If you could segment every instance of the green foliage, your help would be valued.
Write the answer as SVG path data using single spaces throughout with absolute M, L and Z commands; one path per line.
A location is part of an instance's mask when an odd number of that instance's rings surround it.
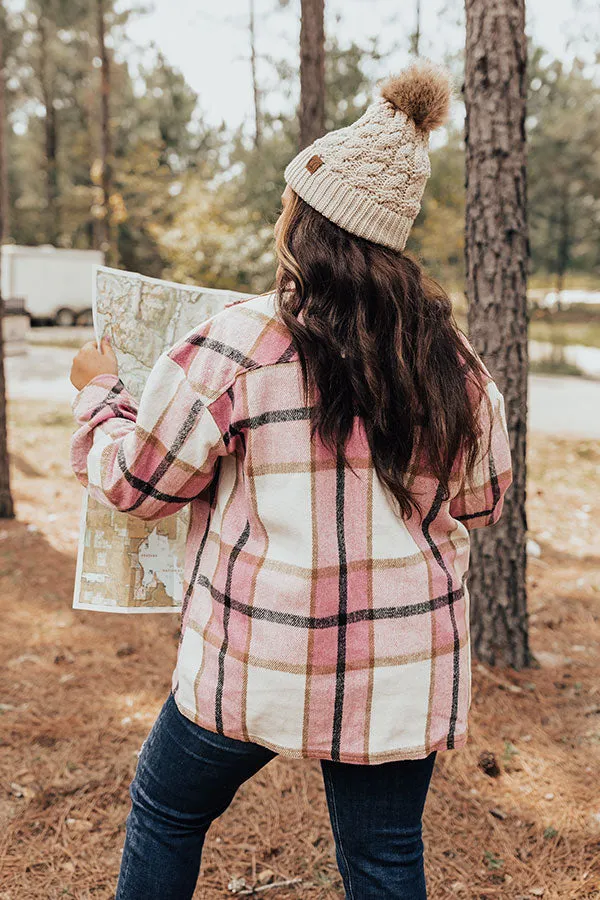
M 281 195 L 285 186 L 283 174 L 286 165 L 297 151 L 298 130 L 295 112 L 264 117 L 260 149 L 256 148 L 241 128 L 236 131 L 231 140 L 224 173 L 208 184 L 192 175 L 187 182 L 172 222 L 166 228 L 157 223 L 155 230 L 166 262 L 169 277 L 214 286 L 259 292 L 269 289 L 273 283 L 276 265 L 274 252 L 273 227 L 281 207 Z M 365 61 L 377 54 L 374 47 L 367 53 L 354 44 L 345 50 L 332 40 L 328 45 L 326 59 L 327 98 L 327 129 L 343 127 L 356 119 L 366 109 L 371 83 L 364 70 Z M 277 71 L 284 93 L 291 97 L 297 74 L 287 65 L 278 62 Z
M 542 271 L 555 276 L 559 290 L 567 270 L 600 274 L 600 245 L 597 240 L 600 223 L 600 88 L 582 62 L 576 58 L 569 68 L 557 60 L 550 59 L 539 48 L 531 54 L 528 107 L 530 231 L 534 271 Z
M 342 48 L 336 40 L 330 40 L 326 47 L 326 80 L 327 84 L 326 103 L 326 131 L 349 125 L 362 115 L 368 104 L 372 85 L 365 72 L 365 62 L 381 59 L 375 41 L 365 50 L 354 42 L 348 48 Z
M 96 4 L 77 0 L 53 0 L 49 3 L 27 0 L 23 14 L 11 16 L 10 27 L 14 36 L 9 57 L 9 141 L 11 217 L 11 239 L 19 243 L 56 242 L 62 246 L 87 247 L 97 246 L 98 178 L 92 174 L 100 154 L 98 43 L 96 29 Z M 110 105 L 114 196 L 109 200 L 118 231 L 119 257 L 123 266 L 161 276 L 165 266 L 153 227 L 157 219 L 167 223 L 171 216 L 179 176 L 193 170 L 202 178 L 213 177 L 220 148 L 219 132 L 211 133 L 195 115 L 198 99 L 181 74 L 159 54 L 134 77 L 122 53 L 110 55 L 111 87 Z M 58 188 L 58 234 L 49 218 L 47 195 L 46 121 L 50 104 L 56 121 Z M 125 50 L 128 12 L 117 12 L 106 2 L 106 25 L 110 43 Z
M 502 758 L 504 763 L 510 763 L 519 752 L 517 748 L 510 741 L 506 740 L 504 742 L 504 748 Z
M 422 209 L 410 233 L 407 249 L 419 257 L 430 274 L 446 285 L 462 282 L 464 274 L 464 227 L 465 205 L 464 180 L 464 144 L 458 131 L 450 130 L 446 144 L 430 153 L 432 172 L 423 198 Z
M 484 851 L 484 860 L 487 866 L 490 871 L 496 871 L 503 868 L 504 864 L 504 860 L 496 856 L 490 851 Z
M 140 97 L 133 107 L 137 120 L 135 124 L 138 139 L 147 140 L 160 149 L 161 163 L 167 164 L 173 170 L 180 169 L 192 163 L 195 140 L 190 125 L 197 103 L 197 96 L 187 84 L 183 76 L 169 65 L 162 53 L 158 53 L 153 65 L 142 70 L 143 89 Z

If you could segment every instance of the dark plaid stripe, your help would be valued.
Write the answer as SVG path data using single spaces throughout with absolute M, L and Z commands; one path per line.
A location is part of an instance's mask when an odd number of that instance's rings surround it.
M 485 510 L 476 512 L 468 514 L 457 515 L 453 517 L 458 521 L 466 521 L 484 517 L 488 517 L 492 512 L 491 508 Z
M 129 412 L 134 420 L 137 414 L 134 408 L 130 406 L 129 407 L 117 400 L 113 400 L 111 401 L 107 400 L 95 411 L 95 415 L 109 409 L 113 415 L 113 417 L 122 418 L 128 418 L 123 414 Z
M 293 340 L 286 349 L 276 361 L 278 363 L 282 363 L 287 362 L 291 360 L 295 354 L 295 348 Z
M 143 495 L 138 498 L 133 505 L 123 511 L 130 512 L 138 508 L 148 496 L 155 496 L 150 493 L 165 474 L 173 463 L 177 460 L 177 456 L 197 420 L 199 414 L 204 407 L 204 402 L 198 399 L 192 406 L 185 420 L 172 445 L 168 450 L 148 481 L 140 482 L 146 486 L 140 489 Z M 124 454 L 121 447 L 119 450 L 118 459 L 121 470 L 126 477 L 131 474 L 127 466 Z
M 224 436 L 224 442 L 228 447 L 231 440 L 236 437 L 239 437 L 242 448 L 242 451 L 245 457 L 247 449 L 245 436 L 243 431 L 237 429 L 237 426 L 231 425 L 228 432 Z
M 152 486 L 149 486 L 147 482 L 133 475 L 128 469 L 122 446 L 120 444 L 118 452 L 118 461 L 121 472 L 129 484 L 147 497 L 150 497 L 163 503 L 182 505 L 196 499 L 198 494 L 188 497 L 177 496 L 163 493 Z M 135 507 L 129 507 L 130 510 Z
M 264 425 L 292 421 L 301 421 L 310 419 L 310 415 L 311 411 L 310 407 L 300 407 L 280 410 L 269 411 L 253 417 L 239 420 L 233 422 L 231 427 L 235 428 L 238 432 L 242 429 L 255 429 Z
M 233 452 L 230 448 L 231 440 L 238 436 L 240 437 L 244 457 L 246 453 L 246 444 L 244 435 L 231 423 L 228 430 L 223 433 L 223 441 L 229 452 Z M 231 404 L 232 412 L 235 404 L 235 394 L 231 385 L 226 392 Z
M 247 369 L 251 369 L 256 368 L 259 364 L 254 360 L 246 356 L 234 347 L 228 345 L 204 335 L 194 335 L 187 339 L 187 343 L 194 346 L 203 347 L 212 350 L 233 361 L 238 363 Z
M 230 594 L 234 565 L 250 534 L 250 523 L 246 520 L 246 525 L 230 555 L 228 562 L 226 585 L 224 599 L 223 630 L 223 639 L 218 661 L 218 676 L 215 701 L 215 720 L 218 733 L 223 734 L 223 727 L 222 706 L 225 672 L 225 660 L 228 644 L 228 626 L 232 604 Z
M 343 712 L 345 681 L 346 655 L 346 632 L 348 589 L 347 576 L 347 561 L 344 528 L 345 472 L 344 462 L 338 451 L 336 478 L 336 527 L 338 548 L 339 570 L 339 590 L 338 643 L 335 699 L 334 708 L 331 759 L 339 762 L 343 719 Z
M 121 412 L 122 406 L 113 406 L 112 401 L 125 389 L 122 381 L 118 380 L 109 391 L 104 401 L 91 411 L 89 418 L 92 419 L 107 406 L 111 409 L 115 416 L 120 416 Z M 127 407 L 134 415 L 137 411 L 130 406 Z
M 494 516 L 493 515 L 501 498 L 501 493 L 494 460 L 491 449 L 490 448 L 489 459 L 489 477 L 492 490 L 492 504 L 491 508 L 469 514 L 458 515 L 455 518 L 460 521 L 472 520 L 477 518 Z
M 492 451 L 490 448 L 489 459 L 489 468 L 490 480 L 492 488 L 492 494 L 493 500 L 492 513 L 494 512 L 500 500 L 501 494 L 495 463 Z
M 240 438 L 244 455 L 246 452 L 246 444 L 243 430 L 252 430 L 268 424 L 288 422 L 289 421 L 301 421 L 310 419 L 310 408 L 306 407 L 300 408 L 288 409 L 277 411 L 270 411 L 251 418 L 241 419 L 231 423 L 228 430 L 223 436 L 224 443 L 228 447 L 232 439 L 236 436 Z
M 209 509 L 203 534 L 198 550 L 195 557 L 194 565 L 188 586 L 183 599 L 181 615 L 181 622 L 185 619 L 187 609 L 196 581 L 201 560 L 207 541 L 210 530 L 211 521 L 217 495 L 221 463 L 220 457 L 216 459 L 214 474 L 209 486 Z M 182 632 L 179 643 L 181 643 L 183 632 Z
M 448 749 L 454 749 L 454 739 L 458 709 L 459 684 L 460 672 L 460 639 L 453 602 L 448 604 L 454 638 L 453 663 L 453 679 L 451 712 L 447 742 Z M 439 484 L 433 504 L 422 524 L 422 531 L 436 561 L 444 572 L 447 579 L 449 594 L 452 590 L 452 577 L 437 546 L 431 537 L 429 529 L 439 512 L 444 498 L 444 491 L 443 486 Z M 461 586 L 459 593 L 463 593 L 465 589 Z
M 299 615 L 294 613 L 285 613 L 250 605 L 225 594 L 215 587 L 206 576 L 200 574 L 196 583 L 207 589 L 215 601 L 254 619 L 271 622 L 292 627 L 323 629 L 340 627 L 340 614 L 320 617 Z M 464 596 L 463 586 L 439 597 L 406 606 L 374 608 L 366 608 L 346 613 L 345 620 L 346 625 L 367 621 L 402 619 L 427 614 L 447 606 L 451 606 Z

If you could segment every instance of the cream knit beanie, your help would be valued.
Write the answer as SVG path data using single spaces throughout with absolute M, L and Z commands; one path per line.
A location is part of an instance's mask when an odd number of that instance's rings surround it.
M 324 216 L 351 233 L 399 251 L 404 249 L 412 225 L 419 212 L 426 182 L 431 172 L 428 152 L 429 132 L 445 122 L 449 112 L 451 85 L 449 72 L 427 61 L 418 61 L 382 85 L 380 97 L 351 125 L 324 135 L 302 151 L 289 163 L 284 174 L 287 184 L 305 201 Z

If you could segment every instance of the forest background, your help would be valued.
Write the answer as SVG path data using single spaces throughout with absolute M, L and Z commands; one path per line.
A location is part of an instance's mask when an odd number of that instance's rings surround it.
M 203 101 L 158 47 L 139 48 L 130 37 L 152 9 L 125 2 L 104 1 L 105 63 L 110 66 L 107 122 L 101 118 L 102 53 L 98 38 L 97 4 L 79 0 L 16 0 L 4 4 L 3 26 L 6 67 L 6 134 L 5 242 L 105 249 L 109 263 L 157 277 L 258 293 L 271 287 L 274 270 L 272 227 L 279 211 L 284 167 L 298 149 L 297 69 L 278 42 L 260 43 L 266 14 L 256 15 L 250 1 L 247 20 L 232 19 L 231 28 L 245 30 L 247 41 L 247 76 L 255 103 L 243 123 L 215 122 L 203 113 Z M 575 1 L 575 14 L 569 28 L 568 58 L 558 60 L 530 37 L 527 129 L 529 157 L 530 288 L 597 287 L 600 275 L 600 88 L 597 71 L 599 41 L 589 3 Z M 450 291 L 462 293 L 464 278 L 464 148 L 460 88 L 463 77 L 463 52 L 445 56 L 457 83 L 457 114 L 432 147 L 432 178 L 408 247 Z M 378 77 L 386 74 L 390 45 L 374 39 L 341 44 L 336 27 L 328 29 L 326 52 L 326 129 L 339 128 L 358 118 L 370 100 Z M 397 16 L 398 45 L 408 53 L 424 49 L 417 4 Z M 289 1 L 273 0 L 268 27 L 278 18 L 285 35 Z M 109 191 L 103 192 L 102 130 L 109 129 Z M 438 27 L 455 26 L 461 15 L 460 3 L 445 5 Z

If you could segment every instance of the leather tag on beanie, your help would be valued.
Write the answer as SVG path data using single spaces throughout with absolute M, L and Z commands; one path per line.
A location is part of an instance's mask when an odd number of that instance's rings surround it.
M 307 170 L 312 174 L 319 168 L 324 165 L 324 161 L 322 159 L 319 155 L 313 155 L 308 161 L 306 165 Z

